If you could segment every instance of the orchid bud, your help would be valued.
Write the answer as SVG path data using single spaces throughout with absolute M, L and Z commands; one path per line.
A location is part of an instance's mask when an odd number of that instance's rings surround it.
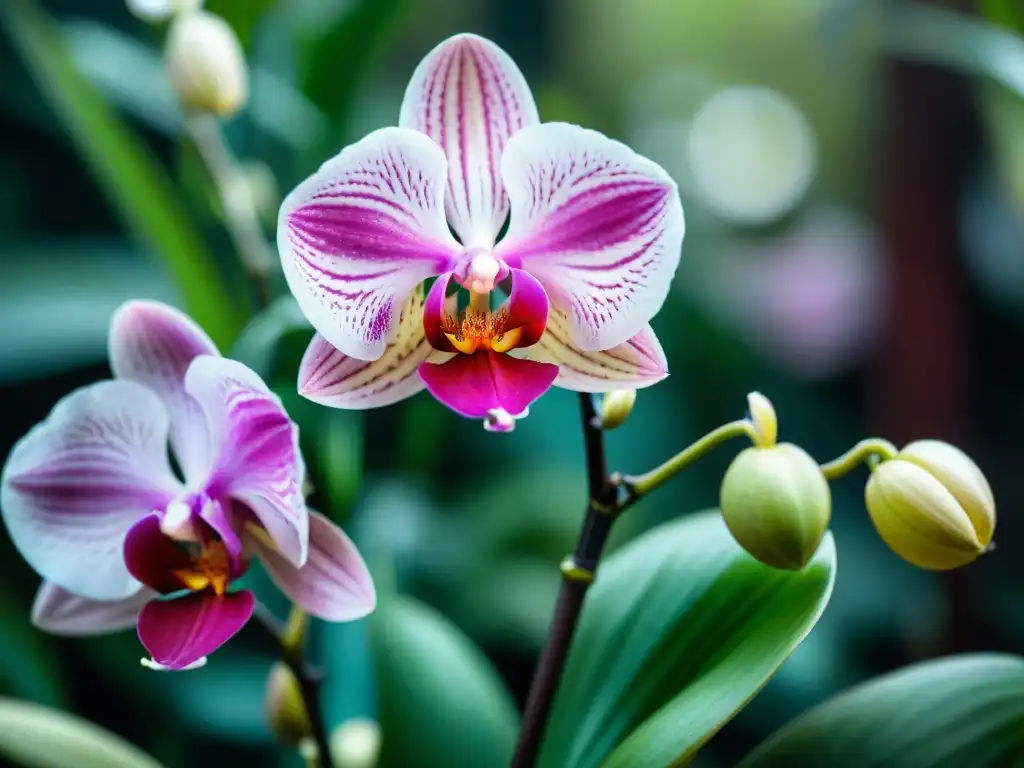
M 165 57 L 171 83 L 181 105 L 187 109 L 210 113 L 220 117 L 232 117 L 243 105 L 247 96 L 247 70 L 243 51 L 237 36 L 228 23 L 218 16 L 204 11 L 184 13 L 175 20 L 168 35 Z
M 877 531 L 885 543 L 898 555 L 912 564 L 928 570 L 949 570 L 972 562 L 989 547 L 995 525 L 995 504 L 992 492 L 982 472 L 968 456 L 954 446 L 935 440 L 923 440 L 909 444 L 893 458 L 878 465 L 873 472 L 865 490 L 866 506 Z
M 331 755 L 337 768 L 374 768 L 378 765 L 381 748 L 381 733 L 379 725 L 371 719 L 353 718 L 339 725 L 330 735 L 330 745 Z
M 141 20 L 151 23 L 159 23 L 165 21 L 175 14 L 196 10 L 202 6 L 202 0 L 127 0 L 128 11 Z
M 636 402 L 636 390 L 630 389 L 616 390 L 606 393 L 602 398 L 600 411 L 601 417 L 601 425 L 604 430 L 612 430 L 622 425 L 628 418 Z
M 300 747 L 311 735 L 310 724 L 303 700 L 300 685 L 293 672 L 283 662 L 276 662 L 272 667 L 267 683 L 265 700 L 268 722 L 272 731 L 281 744 L 291 747 Z
M 753 557 L 772 567 L 797 570 L 806 565 L 818 549 L 830 521 L 831 503 L 829 486 L 819 466 L 805 451 L 795 445 L 783 444 L 747 448 L 736 457 L 723 478 L 720 497 L 720 507 L 725 522 L 736 541 Z

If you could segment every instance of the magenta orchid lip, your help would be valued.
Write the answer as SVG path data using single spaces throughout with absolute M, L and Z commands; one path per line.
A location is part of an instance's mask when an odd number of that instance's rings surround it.
M 459 415 L 482 420 L 489 429 L 506 432 L 551 385 L 588 393 L 640 388 L 666 377 L 667 361 L 648 323 L 664 303 L 679 260 L 685 226 L 677 186 L 661 167 L 598 132 L 563 123 L 541 123 L 530 89 L 514 61 L 492 42 L 468 33 L 441 42 L 417 67 L 406 90 L 397 127 L 380 129 L 342 150 L 287 196 L 279 213 L 278 245 L 288 286 L 317 332 L 299 373 L 299 391 L 310 400 L 338 408 L 375 408 L 397 402 L 424 389 Z M 425 300 L 424 282 L 437 277 Z

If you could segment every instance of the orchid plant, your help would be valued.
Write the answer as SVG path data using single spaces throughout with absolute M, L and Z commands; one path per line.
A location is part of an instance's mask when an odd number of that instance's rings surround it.
M 798 446 L 778 442 L 778 418 L 769 399 L 752 392 L 746 416 L 717 428 L 645 474 L 611 472 L 605 453 L 606 434 L 626 422 L 640 390 L 668 376 L 667 358 L 650 324 L 665 302 L 683 249 L 684 215 L 677 186 L 664 169 L 613 139 L 574 124 L 543 123 L 523 74 L 502 48 L 476 35 L 460 34 L 441 42 L 414 70 L 399 111 L 398 126 L 380 129 L 341 150 L 286 196 L 278 215 L 277 247 L 286 283 L 313 336 L 297 369 L 297 391 L 316 404 L 355 410 L 393 405 L 426 389 L 442 405 L 494 432 L 509 432 L 552 385 L 578 392 L 587 475 L 584 514 L 575 550 L 561 565 L 561 593 L 514 743 L 503 743 L 473 707 L 455 703 L 451 719 L 481 733 L 491 756 L 456 766 L 532 768 L 667 768 L 688 763 L 721 726 L 752 698 L 814 626 L 828 602 L 836 574 L 829 483 L 865 464 L 871 471 L 865 505 L 881 538 L 906 561 L 933 571 L 963 566 L 992 548 L 996 500 L 979 468 L 960 450 L 938 441 L 917 441 L 901 449 L 880 438 L 865 439 L 834 461 L 820 464 Z M 374 581 L 355 544 L 329 517 L 306 507 L 310 488 L 293 418 L 257 372 L 222 355 L 199 323 L 169 305 L 137 299 L 119 308 L 110 322 L 110 378 L 71 392 L 13 448 L 0 476 L 0 513 L 16 549 L 43 579 L 31 615 L 36 627 L 58 635 L 94 635 L 135 627 L 152 670 L 195 670 L 255 617 L 280 643 L 282 663 L 269 675 L 268 706 L 273 731 L 314 765 L 377 765 L 379 746 L 366 731 L 324 722 L 318 700 L 319 670 L 304 660 L 302 642 L 309 615 L 335 624 L 370 617 L 378 603 Z M 270 292 L 252 199 L 231 197 L 238 177 L 214 117 L 231 115 L 245 102 L 245 61 L 229 27 L 194 3 L 144 3 L 146 17 L 181 13 L 169 38 L 168 65 L 180 104 L 205 111 L 186 125 L 215 179 L 235 245 L 265 298 Z M 750 442 L 722 478 L 721 510 L 660 525 L 599 565 L 614 523 L 627 509 L 733 437 Z M 294 608 L 286 628 L 269 615 L 242 581 L 256 558 Z M 415 654 L 405 670 L 436 662 L 458 666 L 470 643 L 460 638 L 444 654 Z M 749 758 L 748 768 L 777 764 L 798 724 Z M 437 692 L 438 724 L 458 685 Z M 416 765 L 450 764 L 417 752 Z M 385 750 L 402 737 L 384 729 Z

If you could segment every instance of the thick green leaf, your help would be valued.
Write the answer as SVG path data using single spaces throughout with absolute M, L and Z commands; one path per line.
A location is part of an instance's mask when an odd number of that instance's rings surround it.
M 181 287 L 189 312 L 219 344 L 226 345 L 241 327 L 242 315 L 236 297 L 228 290 L 208 250 L 182 209 L 181 201 L 163 168 L 148 154 L 144 145 L 105 103 L 85 76 L 75 68 L 53 20 L 32 0 L 8 0 L 0 4 L 0 21 L 55 113 L 61 119 L 95 179 L 130 231 L 143 243 L 159 254 Z
M 505 768 L 511 756 L 518 725 L 513 702 L 486 658 L 453 624 L 427 606 L 407 597 L 395 596 L 382 601 L 370 624 L 378 672 L 378 691 L 383 742 L 380 768 L 421 768 L 428 765 L 449 768 Z
M 0 755 L 26 768 L 149 768 L 160 768 L 159 763 L 137 748 L 115 735 L 87 721 L 57 710 L 12 699 L 0 698 Z
M 1002 768 L 1024 765 L 1024 658 L 994 653 L 956 656 L 916 664 L 870 681 L 838 695 L 793 721 L 767 740 L 741 763 L 741 768 L 788 768 L 797 764 L 858 768 Z
M 756 694 L 817 622 L 829 598 L 835 575 L 835 545 L 829 534 L 811 563 L 800 572 L 774 570 L 754 560 L 737 547 L 717 512 L 706 512 L 659 525 L 609 557 L 588 599 L 555 705 L 540 763 L 543 768 L 665 768 L 682 764 Z

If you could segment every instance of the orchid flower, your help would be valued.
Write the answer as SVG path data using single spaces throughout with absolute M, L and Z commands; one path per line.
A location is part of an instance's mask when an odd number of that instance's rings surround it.
M 362 558 L 346 535 L 323 516 L 307 510 L 302 491 L 304 470 L 297 444 L 297 430 L 280 403 L 255 373 L 241 364 L 221 357 L 211 340 L 194 322 L 173 308 L 157 303 L 129 302 L 114 315 L 109 340 L 110 362 L 115 378 L 82 388 L 61 399 L 50 415 L 15 446 L 0 476 L 0 508 L 13 542 L 29 564 L 46 579 L 33 606 L 33 620 L 41 628 L 61 634 L 92 634 L 113 631 L 137 624 L 138 635 L 158 668 L 193 668 L 242 628 L 254 610 L 254 597 L 250 591 L 229 589 L 258 555 L 281 590 L 312 615 L 336 622 L 365 616 L 375 605 L 374 587 Z M 184 479 L 179 479 L 168 459 L 168 441 Z
M 540 124 L 532 94 L 512 59 L 493 43 L 473 35 L 457 35 L 434 48 L 418 66 L 405 93 L 398 126 L 377 130 L 331 159 L 284 200 L 278 221 L 278 245 L 288 286 L 317 332 L 299 370 L 299 391 L 309 399 L 338 408 L 368 408 L 391 404 L 425 388 L 438 400 L 464 416 L 484 419 L 487 427 L 506 431 L 551 384 L 578 391 L 599 392 L 648 386 L 668 375 L 664 353 L 648 323 L 664 302 L 680 256 L 685 223 L 677 187 L 662 167 L 595 131 L 560 123 Z M 496 287 L 508 297 L 494 309 Z M 424 283 L 436 278 L 426 295 Z

